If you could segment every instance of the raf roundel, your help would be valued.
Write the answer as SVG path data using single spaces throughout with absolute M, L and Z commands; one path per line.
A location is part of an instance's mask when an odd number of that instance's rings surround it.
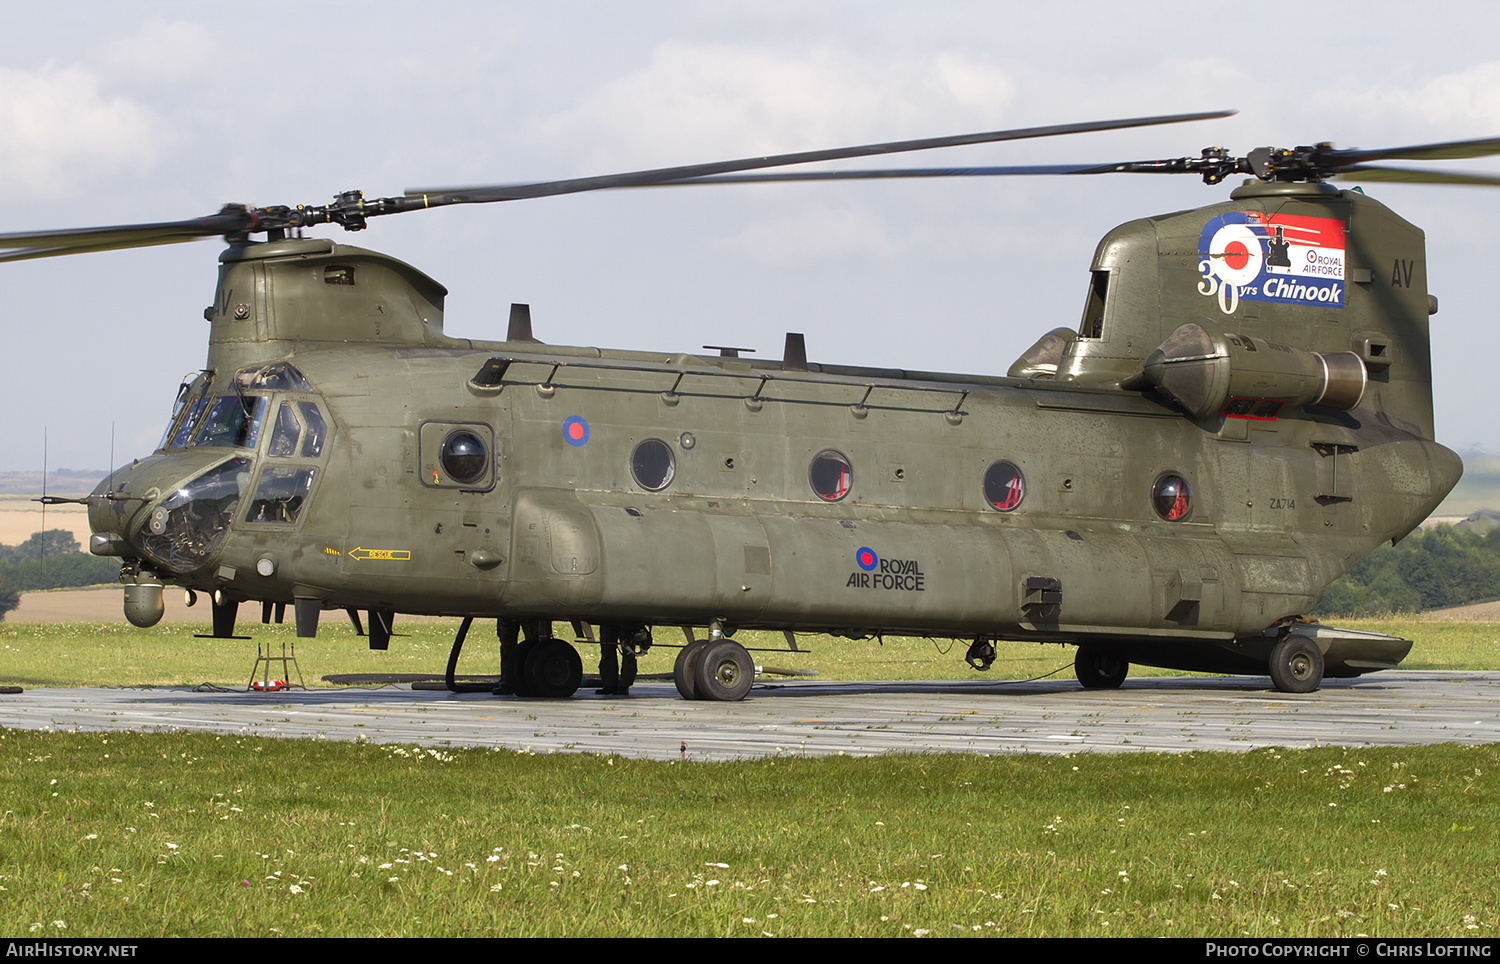
M 590 433 L 589 426 L 586 420 L 579 416 L 571 416 L 563 421 L 563 433 L 564 439 L 570 446 L 581 447 L 588 441 Z
M 1248 285 L 1260 275 L 1264 261 L 1262 242 L 1247 224 L 1228 224 L 1217 230 L 1210 243 L 1210 257 L 1213 261 L 1212 272 L 1226 283 L 1240 287 Z
M 856 553 L 856 561 L 860 568 L 867 572 L 872 571 L 877 567 L 879 559 L 878 555 L 871 549 L 867 547 L 862 547 Z

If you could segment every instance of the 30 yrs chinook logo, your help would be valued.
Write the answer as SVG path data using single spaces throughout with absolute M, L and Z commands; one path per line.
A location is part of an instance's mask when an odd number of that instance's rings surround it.
M 1200 235 L 1198 267 L 1202 278 L 1197 290 L 1205 296 L 1216 298 L 1223 314 L 1233 314 L 1241 301 L 1251 301 L 1342 308 L 1344 303 L 1345 267 L 1345 223 L 1338 219 L 1245 212 L 1230 212 L 1209 220 Z
M 859 571 L 851 572 L 846 583 L 846 588 L 862 588 L 907 591 L 925 591 L 925 575 L 922 571 L 918 560 L 883 559 L 870 547 L 862 547 L 855 552 L 855 561 Z

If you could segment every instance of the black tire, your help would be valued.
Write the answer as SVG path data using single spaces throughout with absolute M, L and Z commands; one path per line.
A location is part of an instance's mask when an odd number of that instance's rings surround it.
M 1085 689 L 1117 689 L 1122 685 L 1128 674 L 1129 662 L 1125 658 L 1092 646 L 1080 646 L 1075 657 L 1075 674 Z
M 753 660 L 743 646 L 730 640 L 724 639 L 709 645 L 697 662 L 695 683 L 698 699 L 732 702 L 743 700 L 753 685 L 755 673 Z
M 538 644 L 537 640 L 524 640 L 516 644 L 511 661 L 507 680 L 513 695 L 520 697 L 527 697 L 535 695 L 532 691 L 527 676 L 526 668 L 535 649 Z
M 682 648 L 676 658 L 673 672 L 675 685 L 683 699 L 690 700 L 698 699 L 696 680 L 696 673 L 698 662 L 708 645 L 708 641 L 698 640 Z
M 581 684 L 583 675 L 581 658 L 575 648 L 562 640 L 550 639 L 538 642 L 525 661 L 524 669 L 529 695 L 546 698 L 560 699 L 571 697 Z
M 1322 652 L 1315 641 L 1305 636 L 1293 634 L 1285 637 L 1275 645 L 1270 656 L 1269 674 L 1276 689 L 1281 692 L 1302 694 L 1314 692 L 1320 687 L 1324 674 L 1325 664 Z

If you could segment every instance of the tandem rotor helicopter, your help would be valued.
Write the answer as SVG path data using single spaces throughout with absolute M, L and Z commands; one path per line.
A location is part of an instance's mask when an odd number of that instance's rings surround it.
M 396 613 L 461 616 L 448 679 L 473 619 L 495 619 L 503 659 L 500 692 L 566 698 L 583 680 L 580 652 L 552 632 L 559 621 L 607 651 L 643 652 L 666 626 L 684 630 L 673 678 L 686 699 L 739 700 L 750 690 L 756 667 L 733 631 L 750 628 L 862 638 L 894 633 L 964 639 L 970 665 L 988 668 L 996 638 L 1072 644 L 1084 687 L 1119 687 L 1131 663 L 1208 672 L 1268 674 L 1279 691 L 1313 692 L 1325 676 L 1353 676 L 1398 665 L 1411 642 L 1306 620 L 1328 584 L 1383 542 L 1404 537 L 1433 510 L 1462 475 L 1460 458 L 1434 440 L 1424 233 L 1376 201 L 1330 178 L 1496 184 L 1500 178 L 1371 166 L 1374 160 L 1467 158 L 1500 153 L 1500 138 L 1370 151 L 1317 146 L 1101 165 L 784 172 L 785 165 L 1224 117 L 1222 112 L 1106 121 L 879 144 L 540 183 L 423 191 L 375 200 L 347 191 L 325 206 L 228 207 L 189 221 L 0 235 L 0 261 L 224 237 L 204 370 L 180 387 L 158 450 L 112 472 L 88 498 L 92 553 L 121 558 L 127 618 L 140 627 L 159 621 L 165 584 L 210 596 L 215 636 L 231 637 L 240 603 L 260 601 L 266 622 L 292 606 L 298 637 L 314 637 L 325 610 L 364 611 L 372 648 L 387 648 Z M 547 345 L 533 337 L 528 306 L 513 305 L 506 340 L 483 342 L 444 335 L 444 287 L 410 265 L 369 250 L 297 234 L 322 223 L 360 231 L 373 216 L 626 187 L 780 180 L 1100 173 L 1193 173 L 1209 184 L 1247 174 L 1226 202 L 1121 224 L 1097 245 L 1079 326 L 1048 331 L 1002 375 L 967 375 L 809 363 L 801 334 L 788 334 L 782 360 Z

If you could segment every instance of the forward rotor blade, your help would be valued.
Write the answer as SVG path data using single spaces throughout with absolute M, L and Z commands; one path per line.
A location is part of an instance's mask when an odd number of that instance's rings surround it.
M 1500 186 L 1500 175 L 1475 172 L 1443 171 L 1429 171 L 1361 165 L 1353 165 L 1339 170 L 1334 176 L 1343 179 L 1359 181 L 1494 186 Z
M 1330 155 L 1341 165 L 1355 165 L 1370 161 L 1389 159 L 1430 160 L 1466 159 L 1500 154 L 1500 138 L 1485 138 L 1481 139 L 1372 150 L 1361 150 L 1357 149 L 1334 151 Z
M 336 223 L 350 230 L 361 230 L 369 217 L 449 205 L 544 197 L 613 188 L 659 184 L 691 178 L 790 165 L 955 146 L 1179 123 L 1226 117 L 1234 110 L 1069 124 L 855 146 L 590 177 L 516 185 L 495 185 L 461 189 L 408 190 L 403 197 L 366 199 L 359 190 L 339 194 L 332 205 L 255 208 L 227 205 L 213 216 L 180 221 L 6 234 L 0 234 L 0 262 L 174 243 L 219 236 L 234 237 L 257 231 L 279 231 L 317 224 Z
M 240 210 L 189 220 L 143 224 L 5 234 L 0 234 L 0 262 L 109 250 L 184 242 L 247 231 L 253 229 L 253 219 L 246 211 Z
M 739 183 L 814 181 L 950 177 L 1060 175 L 1110 173 L 1117 170 L 1118 165 L 1031 165 L 1027 166 L 1003 166 L 889 169 L 764 173 L 718 175 L 655 183 L 628 185 L 634 187 L 661 187 Z
M 427 206 L 469 203 L 483 203 L 558 195 L 623 187 L 642 186 L 773 167 L 975 144 L 1187 122 L 1231 116 L 1234 110 L 1202 113 L 1171 115 L 1010 130 L 864 145 L 835 149 L 801 152 L 590 177 L 524 184 L 432 189 L 407 189 L 407 197 L 425 197 Z

